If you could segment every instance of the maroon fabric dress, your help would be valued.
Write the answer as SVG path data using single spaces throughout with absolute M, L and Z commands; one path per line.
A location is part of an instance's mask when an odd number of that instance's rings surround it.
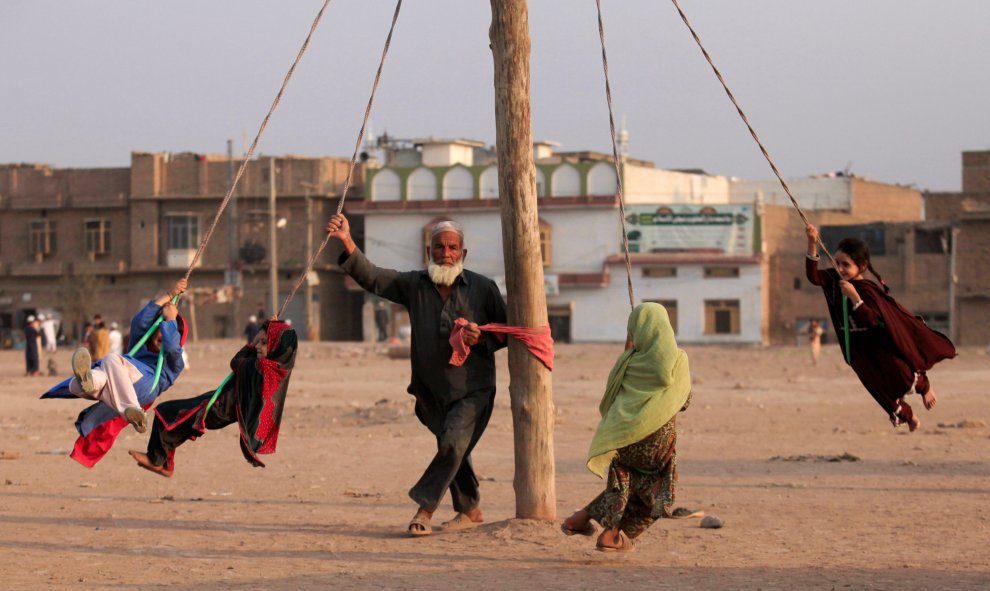
M 925 394 L 930 388 L 926 373 L 936 362 L 956 356 L 955 348 L 946 336 L 928 327 L 921 318 L 910 313 L 872 281 L 865 279 L 851 281 L 863 302 L 855 311 L 849 302 L 849 348 L 847 352 L 844 331 L 843 297 L 839 285 L 840 277 L 834 269 L 819 270 L 817 261 L 807 258 L 806 273 L 810 282 L 822 288 L 836 334 L 844 355 L 866 389 L 889 416 L 894 425 L 910 421 L 913 416 L 912 408 L 902 400 L 904 396 L 911 393 Z

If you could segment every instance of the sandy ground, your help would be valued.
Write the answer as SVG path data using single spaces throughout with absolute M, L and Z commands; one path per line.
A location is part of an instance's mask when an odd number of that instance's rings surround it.
M 22 378 L 22 352 L 0 351 L 0 587 L 6 589 L 365 589 L 585 589 L 589 588 L 712 589 L 990 589 L 990 410 L 987 405 L 990 361 L 984 351 L 966 350 L 931 373 L 941 400 L 931 413 L 919 408 L 924 424 L 917 434 L 895 429 L 841 361 L 837 347 L 825 347 L 820 365 L 811 368 L 805 348 L 688 347 L 695 383 L 693 406 L 679 418 L 678 460 L 680 475 L 676 504 L 720 516 L 724 529 L 699 529 L 699 519 L 661 520 L 638 540 L 636 552 L 620 556 L 593 551 L 594 539 L 563 536 L 556 523 L 514 519 L 512 426 L 505 352 L 499 354 L 499 393 L 492 423 L 473 456 L 482 484 L 486 524 L 474 530 L 410 539 L 402 533 L 415 508 L 405 494 L 432 456 L 434 440 L 415 418 L 407 393 L 408 361 L 390 359 L 369 345 L 324 343 L 304 348 L 293 376 L 278 449 L 262 470 L 242 460 L 234 428 L 215 432 L 178 450 L 176 476 L 168 480 L 138 468 L 126 450 L 143 449 L 145 438 L 128 428 L 106 458 L 90 471 L 66 456 L 76 436 L 72 424 L 84 401 L 38 401 L 51 379 Z M 558 513 L 561 519 L 596 495 L 601 482 L 582 466 L 597 419 L 597 402 L 619 345 L 559 345 L 553 379 L 558 418 L 555 435 Z M 185 397 L 216 387 L 238 342 L 212 341 L 190 346 L 191 369 L 166 396 Z M 859 461 L 815 461 L 815 456 L 854 455 Z M 69 351 L 58 351 L 57 366 L 67 371 Z M 435 524 L 453 515 L 448 503 L 438 512 Z

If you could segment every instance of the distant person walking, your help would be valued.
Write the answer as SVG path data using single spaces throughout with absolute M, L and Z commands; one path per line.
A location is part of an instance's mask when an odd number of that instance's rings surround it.
M 39 368 L 39 352 L 41 348 L 41 342 L 40 323 L 34 315 L 28 315 L 27 322 L 24 330 L 25 340 L 25 355 L 26 369 L 25 376 L 30 377 L 41 375 Z
M 817 365 L 821 350 L 821 339 L 824 333 L 821 323 L 816 319 L 812 319 L 809 324 L 807 329 L 810 349 L 812 358 L 812 364 Z
M 375 309 L 374 317 L 378 335 L 378 341 L 385 341 L 388 337 L 388 322 L 389 324 L 388 312 L 384 302 L 378 302 L 378 303 Z
M 246 338 L 246 342 L 249 344 L 254 342 L 255 337 L 260 331 L 261 327 L 256 316 L 253 315 L 248 318 L 248 322 L 245 327 L 243 333 Z
M 58 322 L 55 318 L 50 315 L 46 316 L 39 314 L 38 317 L 41 322 L 41 331 L 44 338 L 44 349 L 46 352 L 53 353 L 57 350 L 57 344 Z
M 92 324 L 93 329 L 89 336 L 89 340 L 87 346 L 93 359 L 101 359 L 110 352 L 109 332 L 100 314 L 94 315 Z
M 108 335 L 109 345 L 109 353 L 123 354 L 123 336 L 119 329 L 119 326 L 117 322 L 111 322 Z

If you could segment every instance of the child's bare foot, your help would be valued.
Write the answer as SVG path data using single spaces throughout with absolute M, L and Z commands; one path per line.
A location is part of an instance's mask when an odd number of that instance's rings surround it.
M 921 425 L 921 421 L 915 416 L 910 419 L 908 423 L 910 433 L 916 431 Z
M 936 405 L 937 399 L 933 389 L 929 389 L 929 391 L 922 395 L 924 407 L 928 410 L 930 410 Z

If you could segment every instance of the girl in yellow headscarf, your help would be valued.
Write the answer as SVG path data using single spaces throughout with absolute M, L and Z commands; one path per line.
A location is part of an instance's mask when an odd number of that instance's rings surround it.
M 596 529 L 590 520 L 598 521 L 604 529 L 597 541 L 596 548 L 603 551 L 627 551 L 632 549 L 632 541 L 660 517 L 670 517 L 677 477 L 675 453 L 676 431 L 675 418 L 677 413 L 687 408 L 692 389 L 687 354 L 678 348 L 667 312 L 663 306 L 655 303 L 645 303 L 636 307 L 629 316 L 626 349 L 618 358 L 609 375 L 606 390 L 599 407 L 602 416 L 588 453 L 587 468 L 607 482 L 605 490 L 586 506 L 565 520 L 561 529 L 567 534 L 593 535 Z

